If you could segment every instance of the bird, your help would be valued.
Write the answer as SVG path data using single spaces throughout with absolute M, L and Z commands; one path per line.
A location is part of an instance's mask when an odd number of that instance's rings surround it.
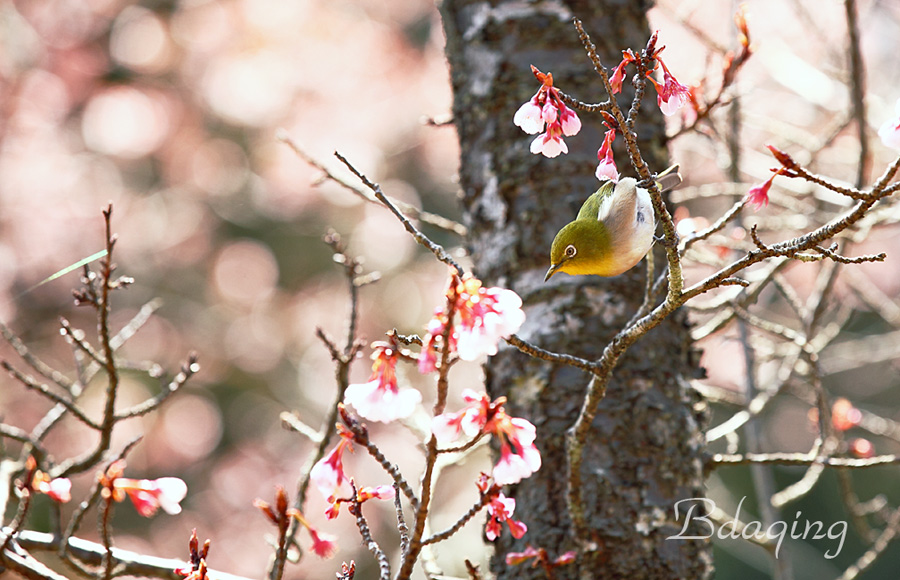
M 648 190 L 639 186 L 635 178 L 625 177 L 616 183 L 607 180 L 585 201 L 574 220 L 562 228 L 556 235 L 551 246 L 550 259 L 551 265 L 545 276 L 545 282 L 558 272 L 564 272 L 571 275 L 582 275 L 591 274 L 606 277 L 616 276 L 628 270 L 641 261 L 653 245 L 656 226 L 654 212 Z M 671 190 L 682 182 L 677 163 L 655 177 L 660 192 Z

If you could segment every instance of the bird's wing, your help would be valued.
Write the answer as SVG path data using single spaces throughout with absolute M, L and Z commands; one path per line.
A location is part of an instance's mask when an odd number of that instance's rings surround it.
M 599 220 L 603 221 L 607 217 L 611 207 L 612 195 L 615 185 L 612 181 L 606 180 L 599 189 L 586 200 L 580 209 L 575 220 L 584 219 Z

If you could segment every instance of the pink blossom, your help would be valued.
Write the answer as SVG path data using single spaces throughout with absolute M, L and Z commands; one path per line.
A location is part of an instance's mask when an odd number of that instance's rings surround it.
M 368 487 L 363 487 L 358 490 L 357 495 L 358 502 L 363 502 L 373 498 L 385 500 L 395 499 L 395 488 L 391 485 L 378 485 L 380 486 Z
M 128 494 L 139 514 L 144 517 L 152 517 L 160 507 L 169 514 L 177 514 L 181 512 L 180 502 L 186 497 L 187 487 L 183 480 L 173 477 L 165 477 L 154 480 L 138 480 L 120 477 L 115 480 L 114 485 L 116 489 L 121 490 Z
M 443 336 L 447 322 L 447 317 L 440 309 L 436 309 L 434 317 L 429 322 L 426 329 L 427 331 L 419 357 L 418 362 L 419 371 L 424 374 L 436 370 L 437 356 L 436 352 L 437 346 L 436 342 L 438 338 Z M 456 332 L 451 332 L 449 339 L 451 352 L 456 351 Z
M 488 540 L 492 541 L 499 537 L 502 528 L 501 523 L 506 522 L 513 537 L 517 539 L 522 537 L 527 531 L 527 526 L 520 521 L 512 519 L 512 515 L 515 509 L 516 503 L 515 498 L 508 498 L 501 492 L 491 499 L 487 506 L 489 518 L 485 528 L 485 534 Z
M 610 78 L 610 85 L 612 89 L 612 95 L 621 92 L 625 76 L 625 70 L 627 65 L 630 61 L 626 58 L 621 61 L 614 70 L 613 74 Z
M 505 558 L 507 565 L 518 565 L 532 559 L 536 560 L 531 567 L 541 564 L 546 568 L 551 568 L 572 563 L 577 556 L 577 552 L 573 551 L 568 551 L 564 553 L 551 562 L 545 549 L 543 548 L 535 548 L 529 544 L 523 552 L 508 552 Z
M 531 143 L 530 150 L 535 154 L 539 153 L 551 158 L 568 152 L 567 146 L 562 139 L 562 135 L 573 136 L 580 131 L 582 124 L 576 113 L 564 103 L 558 90 L 553 85 L 552 74 L 541 73 L 536 67 L 532 66 L 532 71 L 542 84 L 535 95 L 518 109 L 514 116 L 514 123 L 529 134 L 542 133 Z M 546 131 L 542 132 L 546 126 Z
M 345 392 L 345 402 L 353 406 L 361 416 L 372 421 L 388 422 L 407 417 L 413 413 L 417 404 L 421 401 L 421 394 L 413 389 L 399 390 L 396 377 L 397 351 L 388 345 L 378 345 L 372 356 L 374 360 L 370 381 L 366 383 L 349 385 Z
M 550 158 L 554 158 L 562 153 L 568 153 L 568 149 L 566 144 L 562 139 L 562 128 L 556 123 L 547 127 L 547 131 L 534 139 L 530 146 L 530 151 L 534 154 L 542 154 L 546 157 Z
M 883 124 L 879 129 L 878 134 L 883 144 L 890 148 L 900 150 L 900 99 L 898 99 L 895 108 L 896 116 Z
M 662 86 L 651 78 L 649 78 L 656 88 L 658 95 L 658 104 L 662 112 L 667 116 L 671 116 L 687 103 L 690 99 L 690 89 L 677 81 L 671 74 L 662 60 L 657 57 L 663 69 L 663 84 Z
M 599 161 L 595 174 L 599 181 L 609 180 L 615 183 L 618 181 L 618 174 L 613 155 L 612 146 L 616 133 L 614 129 L 608 129 L 605 134 L 604 140 L 597 154 Z
M 547 101 L 544 105 L 542 109 L 542 120 L 548 124 L 552 124 L 557 122 L 558 116 L 558 110 L 555 104 L 551 101 Z
M 752 203 L 757 211 L 763 207 L 768 205 L 769 201 L 768 197 L 768 193 L 775 177 L 779 173 L 775 173 L 765 182 L 750 189 L 744 198 L 746 203 Z
M 467 390 L 464 395 L 468 407 L 457 413 L 445 413 L 434 418 L 432 425 L 432 430 L 436 438 L 443 443 L 455 440 L 463 432 L 472 437 L 484 432 L 498 436 L 501 442 L 500 459 L 495 466 L 492 473 L 494 480 L 501 485 L 516 483 L 540 469 L 542 461 L 539 450 L 534 444 L 536 437 L 536 427 L 525 419 L 508 416 L 504 408 L 506 397 L 500 397 L 491 403 L 486 394 L 478 395 L 473 391 Z
M 312 544 L 311 549 L 319 558 L 328 559 L 334 556 L 338 549 L 337 542 L 337 537 L 326 533 L 320 532 L 311 527 L 307 527 L 312 539 Z
M 501 445 L 501 458 L 494 467 L 492 474 L 496 482 L 501 485 L 514 484 L 531 475 L 541 467 L 541 458 L 539 450 L 533 444 L 516 449 L 516 454 L 509 445 Z
M 861 438 L 854 438 L 849 445 L 849 449 L 854 456 L 866 459 L 874 457 L 875 451 L 873 443 L 867 439 Z
M 389 500 L 394 499 L 396 491 L 392 485 L 381 485 L 372 487 L 366 486 L 358 488 L 355 502 L 362 503 L 372 499 L 376 499 Z M 327 519 L 334 519 L 339 515 L 341 504 L 355 501 L 351 495 L 331 499 L 332 504 L 326 512 Z
M 46 494 L 56 501 L 61 503 L 65 503 L 71 500 L 71 492 L 72 482 L 67 478 L 55 478 L 46 483 L 46 486 L 42 485 L 40 491 Z
M 122 477 L 126 464 L 124 460 L 119 460 L 112 463 L 100 477 L 103 497 L 118 502 L 123 501 L 126 495 L 131 498 L 132 502 L 140 515 L 144 517 L 152 517 L 160 507 L 169 514 L 177 514 L 181 512 L 180 502 L 186 497 L 187 487 L 183 480 L 173 477 L 165 477 L 152 480 L 140 480 Z
M 434 418 L 432 424 L 432 431 L 439 442 L 445 444 L 456 440 L 462 432 L 471 437 L 478 435 L 486 423 L 491 404 L 487 394 L 479 394 L 470 389 L 464 389 L 463 398 L 469 404 L 462 411 L 455 413 L 445 413 Z
M 337 552 L 337 537 L 317 531 L 309 522 L 299 510 L 290 510 L 291 516 L 295 518 L 301 525 L 307 529 L 312 539 L 312 544 L 311 549 L 318 557 L 325 559 L 330 558 Z
M 457 289 L 458 300 L 457 309 L 460 319 L 458 334 L 457 351 L 462 360 L 475 360 L 483 354 L 495 355 L 500 340 L 517 332 L 523 323 L 526 316 L 521 309 L 522 302 L 520 297 L 513 291 L 496 287 L 484 288 L 480 280 L 473 277 L 466 277 L 459 285 Z
M 67 478 L 60 478 L 50 479 L 48 475 L 38 470 L 33 477 L 32 488 L 39 493 L 46 494 L 54 500 L 60 503 L 66 503 L 71 500 L 71 481 Z
M 542 462 L 539 450 L 534 444 L 536 433 L 535 426 L 525 419 L 510 417 L 502 408 L 490 421 L 485 429 L 501 437 L 501 458 L 495 466 L 492 473 L 495 481 L 500 485 L 513 484 L 537 471 L 541 466 Z
M 531 100 L 523 104 L 517 111 L 514 116 L 514 124 L 520 127 L 528 134 L 538 134 L 544 127 L 543 110 L 538 101 L 537 94 Z
M 339 425 L 339 432 L 341 439 L 332 451 L 313 466 L 310 472 L 310 479 L 318 488 L 327 501 L 334 502 L 337 496 L 349 496 L 352 492 L 350 481 L 344 472 L 342 458 L 345 449 L 352 448 L 351 442 L 352 436 L 344 427 Z
M 326 508 L 325 515 L 328 520 L 334 519 L 339 516 L 340 510 L 340 501 L 336 501 L 332 502 L 327 510 Z
M 855 408 L 849 400 L 843 397 L 839 397 L 833 404 L 832 411 L 832 423 L 835 429 L 839 431 L 846 431 L 859 424 L 862 419 L 862 413 L 859 409 Z
M 475 360 L 482 355 L 493 355 L 497 353 L 499 341 L 518 331 L 524 321 L 525 315 L 521 308 L 522 302 L 515 292 L 497 287 L 485 288 L 478 279 L 468 276 L 461 281 L 455 275 L 451 280 L 446 296 L 459 316 L 459 323 L 452 328 L 449 334 L 450 352 L 455 351 L 462 360 Z M 423 346 L 419 356 L 419 369 L 424 373 L 436 368 L 436 339 L 444 335 L 448 322 L 446 314 L 438 311 L 428 325 L 428 332 L 423 341 Z
M 572 136 L 577 134 L 580 130 L 582 126 L 580 119 L 574 111 L 563 104 L 559 109 L 559 119 L 563 134 L 567 136 Z

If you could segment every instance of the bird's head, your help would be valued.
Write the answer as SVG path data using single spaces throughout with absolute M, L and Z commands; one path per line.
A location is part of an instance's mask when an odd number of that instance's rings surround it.
M 545 281 L 549 280 L 556 272 L 565 272 L 572 275 L 585 274 L 602 274 L 611 255 L 611 243 L 608 233 L 604 224 L 597 220 L 575 220 L 567 225 L 558 232 L 551 246 L 551 265 L 545 276 Z

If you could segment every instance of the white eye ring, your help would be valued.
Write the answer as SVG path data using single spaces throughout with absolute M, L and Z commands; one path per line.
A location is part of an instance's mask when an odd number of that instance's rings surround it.
M 569 258 L 571 258 L 575 256 L 577 252 L 577 250 L 575 246 L 570 244 L 565 249 L 565 256 Z

